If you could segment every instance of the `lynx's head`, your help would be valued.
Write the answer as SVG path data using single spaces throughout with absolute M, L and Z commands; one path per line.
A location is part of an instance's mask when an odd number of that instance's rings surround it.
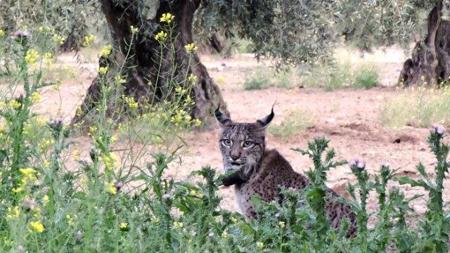
M 249 178 L 254 171 L 257 170 L 265 149 L 265 132 L 266 128 L 274 117 L 273 107 L 271 113 L 265 117 L 253 123 L 241 123 L 233 122 L 232 120 L 217 109 L 215 115 L 222 129 L 219 141 L 220 148 L 223 158 L 224 168 L 226 172 L 232 170 L 239 170 L 244 180 Z

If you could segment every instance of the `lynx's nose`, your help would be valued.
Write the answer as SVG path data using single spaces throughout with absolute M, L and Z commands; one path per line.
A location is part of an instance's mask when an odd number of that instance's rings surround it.
M 239 160 L 240 156 L 241 155 L 235 154 L 230 154 L 230 161 L 233 162 L 237 162 Z

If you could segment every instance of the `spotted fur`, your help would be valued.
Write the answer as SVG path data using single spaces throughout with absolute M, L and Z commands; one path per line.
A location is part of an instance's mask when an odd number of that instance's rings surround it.
M 234 185 L 238 205 L 242 213 L 248 218 L 254 218 L 256 214 L 251 200 L 253 196 L 257 195 L 264 200 L 269 202 L 273 200 L 279 199 L 280 188 L 292 188 L 302 191 L 310 184 L 308 178 L 301 174 L 295 172 L 287 160 L 276 150 L 267 150 L 265 140 L 265 130 L 268 125 L 274 116 L 273 112 L 264 118 L 253 123 L 236 123 L 217 110 L 216 117 L 222 129 L 219 141 L 219 144 L 223 159 L 224 168 L 226 172 L 235 171 L 225 178 L 223 182 L 225 186 L 229 186 Z M 326 212 L 332 228 L 339 228 L 343 219 L 347 219 L 350 224 L 349 235 L 353 235 L 356 231 L 356 217 L 350 206 L 342 202 L 340 196 L 328 188 L 326 200 Z

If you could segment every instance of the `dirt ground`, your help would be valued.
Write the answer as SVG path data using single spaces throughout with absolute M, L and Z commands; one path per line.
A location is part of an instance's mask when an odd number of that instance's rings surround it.
M 376 174 L 382 163 L 388 163 L 393 168 L 400 168 L 401 174 L 417 177 L 415 166 L 422 161 L 431 174 L 434 164 L 434 159 L 428 148 L 426 141 L 429 130 L 410 127 L 391 129 L 383 126 L 380 121 L 380 112 L 385 102 L 403 92 L 393 87 L 397 80 L 404 56 L 400 49 L 377 50 L 361 59 L 359 52 L 352 55 L 356 62 L 367 61 L 375 65 L 379 71 L 381 86 L 368 90 L 345 89 L 329 92 L 321 89 L 299 88 L 286 89 L 274 88 L 248 91 L 244 90 L 242 85 L 246 77 L 260 64 L 250 55 L 240 55 L 225 59 L 214 56 L 202 56 L 203 63 L 208 67 L 211 76 L 217 80 L 233 120 L 238 121 L 253 121 L 269 113 L 272 104 L 276 101 L 274 125 L 280 122 L 293 110 L 300 109 L 313 115 L 313 126 L 287 140 L 283 140 L 268 134 L 267 141 L 268 147 L 278 149 L 298 172 L 306 171 L 312 164 L 310 160 L 291 150 L 297 147 L 305 148 L 308 141 L 318 136 L 324 136 L 331 140 L 330 146 L 337 150 L 338 159 L 362 158 L 368 166 L 369 172 Z M 68 122 L 74 113 L 96 72 L 96 64 L 67 54 L 60 57 L 58 61 L 81 70 L 63 83 L 58 91 L 47 87 L 43 92 L 43 102 L 37 106 L 37 111 L 52 118 L 58 117 Z M 187 178 L 189 173 L 204 166 L 209 165 L 221 171 L 222 163 L 217 140 L 219 129 L 215 125 L 212 129 L 196 131 L 184 137 L 188 147 L 182 151 L 182 162 L 169 171 L 167 175 L 181 179 Z M 345 193 L 346 184 L 355 182 L 348 166 L 343 166 L 328 173 L 328 185 L 340 193 Z M 221 189 L 224 207 L 231 210 L 236 210 L 233 189 Z M 411 205 L 419 213 L 424 213 L 426 200 L 421 198 Z M 86 151 L 89 144 L 87 137 L 78 137 L 77 141 Z M 406 195 L 410 197 L 420 192 L 415 188 L 403 187 Z M 450 200 L 450 181 L 446 180 L 445 200 Z M 377 209 L 375 204 L 372 200 L 368 206 L 372 209 Z

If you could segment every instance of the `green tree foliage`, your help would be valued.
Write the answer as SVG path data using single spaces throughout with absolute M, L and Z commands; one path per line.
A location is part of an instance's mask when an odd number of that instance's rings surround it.
M 249 39 L 254 43 L 253 51 L 259 55 L 265 55 L 278 58 L 287 63 L 301 63 L 305 61 L 312 61 L 327 55 L 334 46 L 343 39 L 363 49 L 369 49 L 375 46 L 388 45 L 395 43 L 410 43 L 413 36 L 425 22 L 424 17 L 438 1 L 397 0 L 338 0 L 332 1 L 318 0 L 290 0 L 256 1 L 251 0 L 241 1 L 208 0 L 203 2 L 197 13 L 196 28 L 201 27 L 202 33 L 211 34 L 218 32 L 228 37 L 237 37 Z
M 8 32 L 12 33 L 18 30 L 28 30 L 33 27 L 38 26 L 45 26 L 51 28 L 62 37 L 54 39 L 59 41 L 63 50 L 79 49 L 82 45 L 82 41 L 88 30 L 88 26 L 98 25 L 102 17 L 94 10 L 98 7 L 95 2 L 87 0 L 51 0 L 45 1 L 23 0 L 5 0 L 0 2 L 0 27 Z

